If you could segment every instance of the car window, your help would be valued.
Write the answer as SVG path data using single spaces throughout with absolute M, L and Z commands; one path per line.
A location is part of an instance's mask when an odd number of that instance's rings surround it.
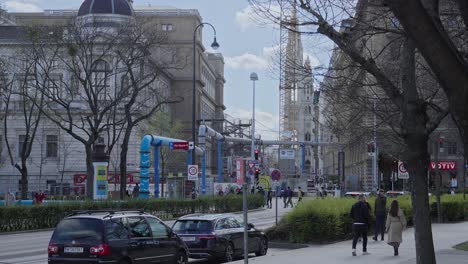
M 146 221 L 143 217 L 128 217 L 127 219 L 127 223 L 126 225 L 130 232 L 130 236 L 133 237 L 151 237 L 150 227 Z
M 105 221 L 106 231 L 106 236 L 108 240 L 127 239 L 129 236 L 129 232 L 124 223 L 124 218 L 114 218 Z
M 213 225 L 211 221 L 201 220 L 177 220 L 174 224 L 172 228 L 175 233 L 180 234 L 204 234 L 211 233 L 213 229 Z
M 221 230 L 230 228 L 229 223 L 226 218 L 225 218 L 218 220 L 218 222 L 216 224 L 216 230 Z
M 226 219 L 228 223 L 228 226 L 231 228 L 240 228 L 241 226 L 241 225 L 235 218 L 231 217 Z
M 103 226 L 102 221 L 97 219 L 83 218 L 69 218 L 61 221 L 57 226 L 55 230 L 51 239 L 52 243 L 65 243 L 73 241 L 80 243 L 101 243 L 103 235 Z
M 169 236 L 167 227 L 164 225 L 158 220 L 157 219 L 148 217 L 147 220 L 150 226 L 152 233 L 153 238 L 168 238 Z

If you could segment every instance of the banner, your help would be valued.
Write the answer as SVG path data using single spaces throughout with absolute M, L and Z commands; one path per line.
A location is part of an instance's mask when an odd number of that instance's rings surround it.
M 237 184 L 243 184 L 245 180 L 244 169 L 244 160 L 241 158 L 240 158 L 236 160 L 236 170 Z

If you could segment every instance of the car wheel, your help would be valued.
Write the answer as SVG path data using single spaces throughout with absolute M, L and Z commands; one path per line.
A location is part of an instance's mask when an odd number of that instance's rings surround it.
M 228 245 L 226 246 L 224 258 L 224 262 L 230 262 L 234 260 L 234 248 L 232 244 L 233 243 L 228 243 Z
M 259 244 L 258 252 L 257 250 L 255 253 L 255 255 L 258 256 L 263 256 L 267 254 L 268 248 L 268 244 L 265 238 L 262 238 Z
M 184 253 L 186 252 L 182 250 L 178 252 L 176 256 L 174 264 L 187 264 L 188 262 L 188 258 L 186 253 Z

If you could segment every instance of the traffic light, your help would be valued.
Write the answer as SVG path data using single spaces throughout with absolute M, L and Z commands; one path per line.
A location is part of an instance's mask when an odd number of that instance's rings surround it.
M 259 150 L 257 149 L 255 149 L 254 154 L 255 160 L 258 160 L 259 154 Z

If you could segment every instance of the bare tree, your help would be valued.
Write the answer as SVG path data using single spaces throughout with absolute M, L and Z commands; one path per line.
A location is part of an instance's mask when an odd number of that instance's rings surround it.
M 167 48 L 166 34 L 162 32 L 156 31 L 144 23 L 134 27 L 128 27 L 126 32 L 120 36 L 115 48 L 116 58 L 121 66 L 119 70 L 121 73 L 121 91 L 125 96 L 125 100 L 122 101 L 123 111 L 123 134 L 120 155 L 120 198 L 124 200 L 126 187 L 127 163 L 128 144 L 135 127 L 141 122 L 148 119 L 167 105 L 182 102 L 184 97 L 171 94 L 169 87 L 169 82 L 166 74 L 169 69 L 182 68 L 186 66 L 187 60 L 176 59 L 172 58 L 170 64 L 164 59 L 176 54 L 171 48 Z
M 417 263 L 435 263 L 435 258 L 431 227 L 430 212 L 427 189 L 427 173 L 429 165 L 428 140 L 431 133 L 447 115 L 448 111 L 443 104 L 437 103 L 430 97 L 426 91 L 422 91 L 418 88 L 416 47 L 412 39 L 407 38 L 397 25 L 392 27 L 385 26 L 393 23 L 389 10 L 379 1 L 357 1 L 339 0 L 324 0 L 314 1 L 298 0 L 284 1 L 250 0 L 262 14 L 269 14 L 272 20 L 281 21 L 285 14 L 272 12 L 272 5 L 276 3 L 284 3 L 291 8 L 299 6 L 298 11 L 301 15 L 300 22 L 288 21 L 282 21 L 285 27 L 300 26 L 300 33 L 306 35 L 322 35 L 333 41 L 337 48 L 352 62 L 351 67 L 357 67 L 366 74 L 361 78 L 357 77 L 360 82 L 364 81 L 365 86 L 348 83 L 342 83 L 342 89 L 350 89 L 362 96 L 364 103 L 348 104 L 351 110 L 363 105 L 373 106 L 375 102 L 381 110 L 373 113 L 386 113 L 380 120 L 399 137 L 404 144 L 404 152 L 403 159 L 409 172 L 413 187 L 412 197 L 415 229 Z M 398 53 L 397 65 L 399 70 L 396 75 L 384 68 L 386 61 L 378 57 L 380 50 L 373 50 L 371 39 L 380 34 L 398 34 L 402 36 Z M 343 119 L 360 118 L 359 112 L 353 111 L 345 112 Z M 344 19 L 349 19 L 345 30 L 336 30 Z M 355 87 L 363 87 L 357 91 Z
M 37 88 L 45 83 L 42 73 L 38 69 L 38 59 L 32 51 L 32 49 L 24 48 L 16 55 L 14 60 L 2 63 L 1 98 L 4 105 L 3 109 L 4 116 L 3 123 L 4 139 L 11 165 L 17 169 L 21 175 L 21 199 L 27 199 L 28 187 L 28 163 L 42 117 L 42 108 L 44 105 L 44 97 Z M 18 142 L 17 147 L 13 147 L 16 143 L 16 139 L 12 143 L 9 137 L 9 131 L 14 122 L 21 122 L 24 126 L 24 130 L 18 136 Z M 29 31 L 25 31 L 24 34 L 29 35 L 35 34 L 33 30 Z

